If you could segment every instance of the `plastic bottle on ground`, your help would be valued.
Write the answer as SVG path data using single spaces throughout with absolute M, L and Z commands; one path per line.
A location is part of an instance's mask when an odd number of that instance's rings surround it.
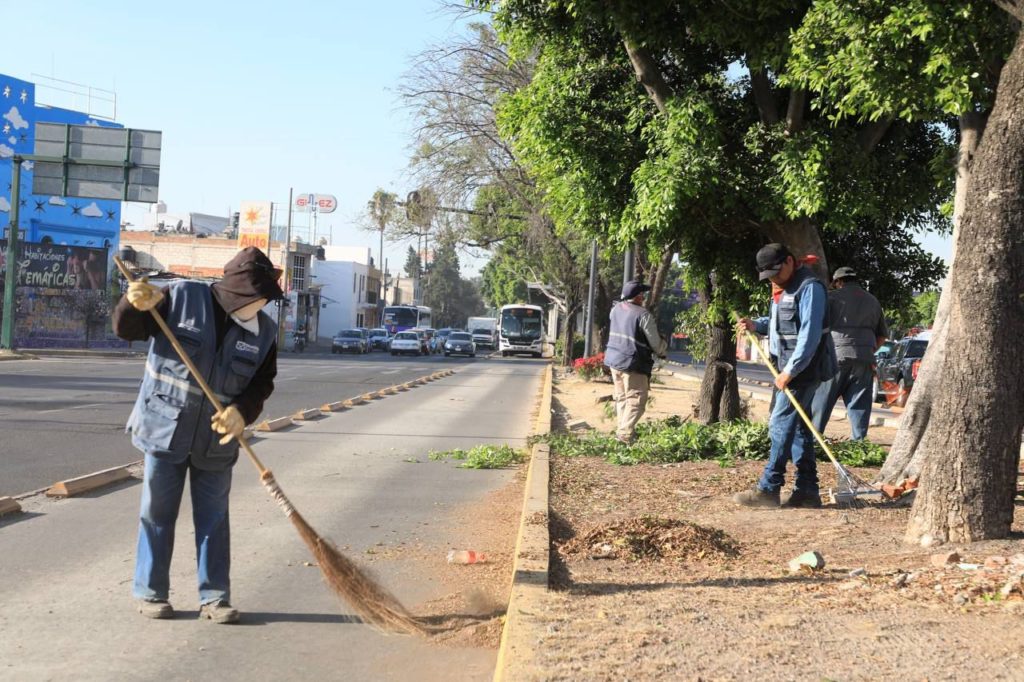
M 447 558 L 448 563 L 467 564 L 481 563 L 486 561 L 486 554 L 470 550 L 453 550 L 448 552 Z

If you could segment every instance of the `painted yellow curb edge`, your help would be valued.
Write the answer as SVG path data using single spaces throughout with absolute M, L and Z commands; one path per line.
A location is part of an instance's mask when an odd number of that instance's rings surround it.
M 86 493 L 104 486 L 130 478 L 131 474 L 126 466 L 119 466 L 67 480 L 57 482 L 46 491 L 47 497 L 69 497 Z

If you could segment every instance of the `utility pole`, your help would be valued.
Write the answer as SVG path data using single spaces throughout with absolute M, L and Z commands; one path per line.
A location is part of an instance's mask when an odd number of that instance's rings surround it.
M 632 280 L 635 279 L 635 247 L 632 245 L 626 249 L 624 256 L 624 262 L 623 285 Z
M 290 243 L 292 224 L 292 210 L 294 198 L 293 193 L 294 187 L 289 188 L 289 197 L 287 217 L 285 242 L 283 249 L 282 276 L 284 280 L 282 289 L 287 297 L 288 290 Z M 283 350 L 285 342 L 285 327 L 286 309 L 288 302 L 286 298 L 279 301 L 278 328 L 278 348 Z

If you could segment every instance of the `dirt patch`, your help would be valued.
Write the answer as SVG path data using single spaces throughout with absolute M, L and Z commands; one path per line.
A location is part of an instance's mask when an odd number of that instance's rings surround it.
M 551 590 L 535 643 L 545 680 L 681 679 L 836 680 L 875 679 L 898 675 L 913 679 L 1024 679 L 1024 540 L 1024 506 L 1018 507 L 1014 538 L 959 548 L 958 558 L 940 564 L 934 553 L 902 544 L 909 509 L 870 505 L 854 509 L 746 509 L 731 503 L 732 493 L 753 487 L 764 463 L 739 461 L 724 467 L 713 461 L 619 467 L 593 457 L 566 458 L 552 452 L 550 528 L 552 536 Z M 741 549 L 734 554 L 687 552 L 670 559 L 634 558 L 627 552 L 597 559 L 592 548 L 627 536 L 644 517 L 664 521 L 664 529 L 701 528 L 719 532 Z M 610 432 L 597 399 L 612 387 L 562 379 L 558 385 L 556 412 L 563 421 L 584 418 L 591 426 Z M 690 415 L 698 386 L 669 379 L 653 388 L 656 399 L 646 418 Z M 788 560 L 814 549 L 827 561 L 822 571 L 790 573 Z M 837 485 L 833 468 L 820 462 L 819 473 L 823 489 Z M 895 430 L 872 428 L 868 437 L 888 446 Z M 751 419 L 767 418 L 767 402 L 751 401 Z M 829 435 L 848 436 L 847 422 L 830 424 Z M 641 528 L 646 544 L 660 531 L 658 526 Z M 871 481 L 875 470 L 856 469 L 858 475 Z
M 561 545 L 559 551 L 566 554 L 586 554 L 592 558 L 640 560 L 681 559 L 709 560 L 730 558 L 737 555 L 739 551 L 738 544 L 722 531 L 675 519 L 644 516 L 591 529 Z
M 496 649 L 499 644 L 504 615 L 510 594 L 513 556 L 521 511 L 526 470 L 521 467 L 514 480 L 481 500 L 456 508 L 446 524 L 447 543 L 423 548 L 417 560 L 429 566 L 448 592 L 444 597 L 418 605 L 413 609 L 434 631 L 432 640 L 445 646 L 489 648 Z M 471 549 L 486 554 L 486 562 L 468 565 L 448 564 L 446 558 L 448 550 Z

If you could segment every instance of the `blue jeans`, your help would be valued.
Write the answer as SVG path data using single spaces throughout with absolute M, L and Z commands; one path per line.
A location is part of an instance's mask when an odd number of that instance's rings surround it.
M 769 432 L 771 443 L 770 456 L 758 485 L 759 490 L 777 493 L 783 486 L 788 461 L 793 460 L 796 471 L 795 491 L 813 496 L 818 494 L 818 481 L 815 457 L 814 437 L 788 398 L 780 392 L 775 401 L 769 420 Z M 817 383 L 806 387 L 790 389 L 802 408 L 809 414 Z
M 230 539 L 228 503 L 232 474 L 231 468 L 221 472 L 204 471 L 191 466 L 189 460 L 176 464 L 146 454 L 136 564 L 133 593 L 136 598 L 150 600 L 167 600 L 169 596 L 169 572 L 174 543 L 175 528 L 186 476 L 189 475 L 196 545 L 199 597 L 202 604 L 223 600 L 230 603 Z
M 839 397 L 843 398 L 851 428 L 852 440 L 862 440 L 866 437 L 871 415 L 872 405 L 873 371 L 870 363 L 841 363 L 837 374 L 830 380 L 823 382 L 815 394 L 812 406 L 812 419 L 818 431 L 823 433 Z

